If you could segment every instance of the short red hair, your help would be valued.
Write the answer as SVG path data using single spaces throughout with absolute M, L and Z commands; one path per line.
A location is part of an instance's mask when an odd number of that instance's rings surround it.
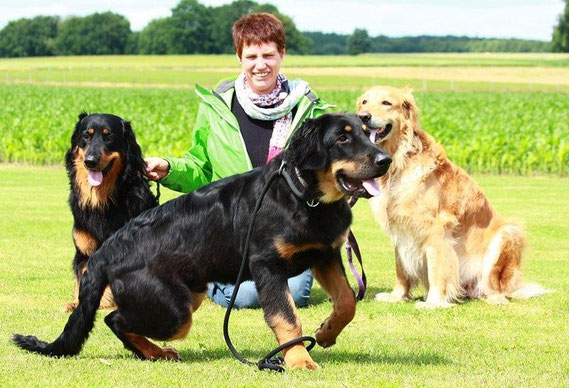
M 233 24 L 232 32 L 235 51 L 240 59 L 244 45 L 259 44 L 274 42 L 282 55 L 285 49 L 285 31 L 282 22 L 275 16 L 269 13 L 261 12 L 256 13 L 250 13 L 243 16 Z

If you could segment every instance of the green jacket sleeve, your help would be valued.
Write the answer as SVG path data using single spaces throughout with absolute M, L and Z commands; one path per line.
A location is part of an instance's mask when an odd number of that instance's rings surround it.
M 203 102 L 199 106 L 190 149 L 182 158 L 168 157 L 164 157 L 170 165 L 170 169 L 168 175 L 159 182 L 166 187 L 173 190 L 186 193 L 193 191 L 202 186 L 212 181 L 212 170 L 210 160 L 207 151 L 207 145 L 210 129 L 208 115 L 209 108 Z

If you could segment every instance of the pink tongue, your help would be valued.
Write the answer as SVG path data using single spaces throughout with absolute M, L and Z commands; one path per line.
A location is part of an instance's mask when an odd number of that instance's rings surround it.
M 102 183 L 103 179 L 103 175 L 102 172 L 98 171 L 90 171 L 89 169 L 88 174 L 88 181 L 90 185 L 94 186 L 98 186 Z
M 371 196 L 377 196 L 380 194 L 380 190 L 379 185 L 375 179 L 368 179 L 370 180 L 365 180 L 362 182 L 363 186 L 366 190 Z
M 378 130 L 370 130 L 370 141 L 375 144 L 376 137 L 377 131 Z

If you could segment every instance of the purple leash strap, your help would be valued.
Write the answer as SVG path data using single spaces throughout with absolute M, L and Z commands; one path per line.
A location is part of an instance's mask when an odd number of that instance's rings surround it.
M 355 298 L 359 301 L 363 300 L 365 293 L 367 281 L 359 248 L 358 244 L 355 237 L 353 233 L 350 228 L 348 235 L 348 240 L 345 245 L 348 262 L 350 269 L 356 280 L 358 284 L 358 292 Z M 352 248 L 354 252 L 359 263 L 361 268 L 362 276 L 360 276 L 353 262 Z M 353 207 L 357 201 L 358 198 L 352 197 L 349 203 L 350 207 Z

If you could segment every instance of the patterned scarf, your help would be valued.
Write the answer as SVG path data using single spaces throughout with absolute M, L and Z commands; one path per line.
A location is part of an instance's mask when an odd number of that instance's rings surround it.
M 291 129 L 292 117 L 292 111 L 302 97 L 309 89 L 308 83 L 299 79 L 288 81 L 284 75 L 278 73 L 276 86 L 272 91 L 267 94 L 258 95 L 251 90 L 247 84 L 245 74 L 241 73 L 235 81 L 235 88 L 237 99 L 247 115 L 252 118 L 261 120 L 274 121 L 273 132 L 270 141 L 267 163 L 275 156 L 279 154 L 284 148 Z

